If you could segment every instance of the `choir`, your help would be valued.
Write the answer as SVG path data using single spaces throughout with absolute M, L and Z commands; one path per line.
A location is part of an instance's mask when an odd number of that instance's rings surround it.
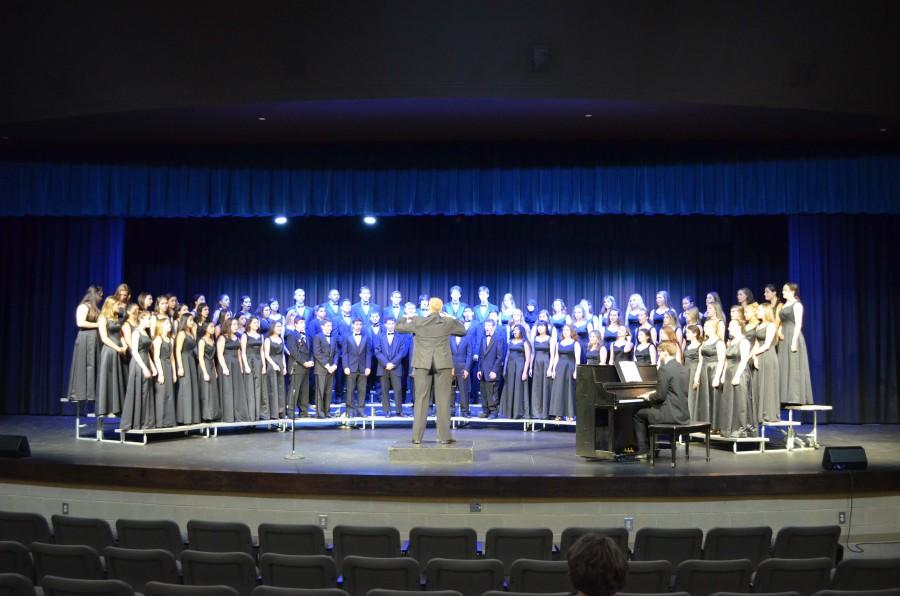
M 386 308 L 373 302 L 370 287 L 361 286 L 356 304 L 330 289 L 326 302 L 307 307 L 305 290 L 297 289 L 286 315 L 281 315 L 279 301 L 273 297 L 254 307 L 250 296 L 242 296 L 234 313 L 229 295 L 219 295 L 214 311 L 200 293 L 187 304 L 170 294 L 155 297 L 143 292 L 132 304 L 129 286 L 122 284 L 104 301 L 102 287 L 90 286 L 74 312 L 78 329 L 71 366 L 68 400 L 94 402 L 97 416 L 121 417 L 121 429 L 148 429 L 215 421 L 236 422 L 279 419 L 292 416 L 298 407 L 300 417 L 312 415 L 311 397 L 316 417 L 331 417 L 331 402 L 344 402 L 344 416 L 360 415 L 368 393 L 380 391 L 383 417 L 401 416 L 414 391 L 411 373 L 412 337 L 394 332 L 398 318 L 417 315 L 430 296 L 420 295 L 417 304 L 403 301 L 400 291 L 391 291 Z M 676 358 L 689 369 L 689 407 L 692 419 L 710 421 L 714 432 L 727 437 L 755 436 L 760 423 L 778 421 L 782 404 L 812 404 L 809 362 L 802 329 L 804 311 L 796 283 L 785 283 L 779 300 L 776 286 L 765 286 L 763 303 L 757 303 L 750 288 L 741 288 L 726 319 L 719 294 L 708 292 L 702 313 L 686 295 L 679 314 L 671 307 L 668 291 L 657 291 L 653 310 L 647 310 L 640 294 L 632 294 L 623 313 L 612 296 L 604 296 L 599 314 L 594 315 L 590 300 L 582 299 L 569 310 L 561 297 L 553 300 L 548 311 L 531 298 L 523 312 L 511 293 L 504 294 L 499 307 L 490 303 L 490 289 L 480 286 L 476 305 L 465 304 L 461 286 L 452 286 L 443 310 L 465 324 L 467 336 L 450 338 L 460 415 L 470 417 L 470 403 L 480 402 L 482 418 L 574 420 L 577 364 L 608 366 L 627 359 L 642 365 L 658 365 L 656 346 L 665 340 L 677 346 Z

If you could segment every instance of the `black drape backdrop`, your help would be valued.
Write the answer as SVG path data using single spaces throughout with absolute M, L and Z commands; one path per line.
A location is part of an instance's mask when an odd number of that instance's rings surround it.
M 385 305 L 393 288 L 414 302 L 421 292 L 446 298 L 451 284 L 462 285 L 466 303 L 477 300 L 477 286 L 486 285 L 492 290 L 492 302 L 499 303 L 503 293 L 509 290 L 521 306 L 532 297 L 544 308 L 557 296 L 569 305 L 585 296 L 598 306 L 604 294 L 612 294 L 622 304 L 633 291 L 642 294 L 649 307 L 658 289 L 668 289 L 675 300 L 715 289 L 728 299 L 743 285 L 760 288 L 769 281 L 783 279 L 786 273 L 786 228 L 783 218 L 581 217 L 454 217 L 384 218 L 374 227 L 365 227 L 358 218 L 296 219 L 282 229 L 267 220 L 134 220 L 126 230 L 126 276 L 135 291 L 174 292 L 181 298 L 203 291 L 211 303 L 220 291 L 233 297 L 248 293 L 256 304 L 261 298 L 278 297 L 286 311 L 295 287 L 304 287 L 310 303 L 323 301 L 332 286 L 356 303 L 360 285 L 368 284 L 378 305 Z M 770 250 L 756 253 L 749 248 L 760 238 L 765 238 Z
M 790 255 L 789 276 L 800 285 L 800 295 L 805 307 L 804 333 L 809 347 L 812 380 L 817 402 L 833 404 L 833 420 L 860 422 L 900 422 L 900 346 L 897 341 L 900 330 L 900 277 L 897 265 L 896 236 L 900 227 L 900 217 L 884 216 L 792 216 L 789 220 Z
M 900 217 L 823 216 L 761 217 L 496 216 L 455 218 L 422 216 L 383 218 L 375 228 L 364 227 L 357 218 L 295 219 L 280 229 L 266 219 L 194 219 L 134 220 L 59 218 L 0 218 L 0 246 L 8 272 L 0 277 L 0 291 L 10 318 L 0 338 L 0 359 L 2 363 L 0 412 L 50 414 L 65 411 L 58 401 L 65 391 L 74 334 L 74 308 L 88 283 L 99 282 L 110 291 L 121 280 L 128 281 L 133 291 L 174 292 L 184 299 L 200 291 L 212 301 L 218 292 L 252 295 L 254 302 L 275 295 L 287 310 L 294 287 L 305 287 L 309 303 L 322 300 L 332 286 L 356 302 L 359 284 L 367 283 L 382 306 L 393 288 L 412 299 L 421 291 L 446 296 L 449 285 L 462 284 L 466 301 L 474 301 L 478 284 L 489 285 L 496 303 L 509 290 L 520 304 L 533 297 L 545 306 L 557 295 L 570 304 L 585 296 L 597 305 L 606 292 L 623 301 L 636 291 L 650 304 L 657 289 L 668 289 L 674 300 L 691 293 L 701 301 L 706 290 L 718 290 L 729 305 L 737 288 L 747 285 L 758 293 L 767 282 L 798 281 L 807 311 L 805 330 L 810 347 L 816 402 L 834 404 L 833 422 L 900 422 L 898 411 L 898 279 L 890 252 L 891 237 L 900 227 Z

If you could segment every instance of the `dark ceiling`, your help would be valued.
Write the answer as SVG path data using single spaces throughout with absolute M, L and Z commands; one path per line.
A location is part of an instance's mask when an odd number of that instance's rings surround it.
M 744 3 L 566 0 L 403 0 L 364 2 L 349 0 L 241 3 L 236 0 L 142 3 L 48 3 L 8 0 L 0 32 L 0 149 L 143 145 L 215 145 L 425 141 L 593 141 L 626 140 L 849 141 L 878 143 L 900 139 L 900 4 L 891 0 L 851 3 L 835 0 L 760 1 Z

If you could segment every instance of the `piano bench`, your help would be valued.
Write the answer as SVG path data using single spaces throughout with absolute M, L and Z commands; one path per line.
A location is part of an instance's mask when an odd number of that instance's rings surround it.
M 688 435 L 685 441 L 685 459 L 690 459 L 690 433 L 703 433 L 705 438 L 706 461 L 710 461 L 710 423 L 706 422 L 693 422 L 686 424 L 652 424 L 648 426 L 649 438 L 649 458 L 651 464 L 655 464 L 655 456 L 657 448 L 657 435 L 667 435 L 671 436 L 672 467 L 676 467 L 676 454 L 678 438 L 683 435 Z

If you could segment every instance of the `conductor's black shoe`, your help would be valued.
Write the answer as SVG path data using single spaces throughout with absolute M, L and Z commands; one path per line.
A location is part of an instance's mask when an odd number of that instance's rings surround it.
M 412 444 L 417 445 L 421 444 L 421 441 L 415 439 L 411 441 Z
M 635 457 L 635 459 L 641 461 L 648 460 L 649 456 L 648 452 L 639 452 Z
M 449 440 L 444 440 L 440 441 L 440 444 L 444 445 L 448 445 L 456 442 L 456 440 L 454 439 L 447 439 Z
M 489 419 L 497 419 L 498 417 L 498 415 L 495 411 L 488 416 Z
M 485 410 L 479 414 L 480 419 L 481 418 L 487 418 L 489 417 L 489 413 Z

